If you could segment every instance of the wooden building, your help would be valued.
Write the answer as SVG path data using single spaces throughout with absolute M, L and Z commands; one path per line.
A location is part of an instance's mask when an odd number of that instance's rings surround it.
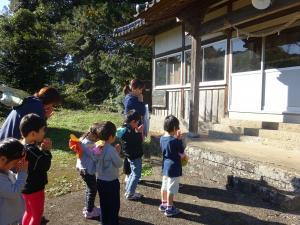
M 300 0 L 201 0 L 155 0 L 137 7 L 137 20 L 123 27 L 115 29 L 115 36 L 121 37 L 140 45 L 153 48 L 153 82 L 152 113 L 162 117 L 173 114 L 185 121 L 191 135 L 198 135 L 200 122 L 207 122 L 218 123 L 222 117 L 228 117 L 232 119 L 255 120 L 278 122 L 291 122 L 300 123 L 300 6 Z M 261 1 L 265 9 L 258 9 Z

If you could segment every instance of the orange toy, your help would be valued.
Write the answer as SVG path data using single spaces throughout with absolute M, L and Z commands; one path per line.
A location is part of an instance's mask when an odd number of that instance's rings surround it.
M 83 151 L 80 144 L 80 140 L 73 134 L 71 134 L 70 137 L 69 144 L 69 148 L 75 152 L 77 157 L 77 158 L 81 158 L 83 153 Z

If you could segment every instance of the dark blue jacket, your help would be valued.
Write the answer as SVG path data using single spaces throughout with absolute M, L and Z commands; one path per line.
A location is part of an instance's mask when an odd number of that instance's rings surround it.
M 32 96 L 27 98 L 23 101 L 22 105 L 15 107 L 14 108 L 10 113 L 3 124 L 0 130 L 0 140 L 2 140 L 9 137 L 13 137 L 17 139 L 21 139 L 21 134 L 19 128 L 21 120 L 24 116 L 31 113 L 35 113 L 43 118 L 45 118 L 43 103 L 36 97 Z
M 130 125 L 124 125 L 124 130 L 120 138 L 121 138 L 122 142 L 122 148 L 124 152 L 124 155 L 131 160 L 138 159 L 136 158 L 141 158 L 143 155 L 143 140 L 142 135 L 141 133 L 137 133 L 134 129 L 132 129 Z
M 138 97 L 135 96 L 131 94 L 127 94 L 125 97 L 124 102 L 123 101 L 125 108 L 125 114 L 127 114 L 127 112 L 133 109 L 134 109 L 138 112 L 139 112 L 141 116 L 144 116 L 145 114 L 145 104 L 143 102 L 139 102 Z
M 184 149 L 182 140 L 180 140 L 172 136 L 162 136 L 160 139 L 160 146 L 162 151 L 163 159 L 162 171 L 164 176 L 171 177 L 171 178 L 176 177 L 182 176 L 182 171 L 181 158 L 179 154 L 180 153 L 184 153 Z
M 24 188 L 23 191 L 24 194 L 31 194 L 39 191 L 44 190 L 45 186 L 48 182 L 48 178 L 47 173 L 51 166 L 52 155 L 50 151 L 41 150 L 34 144 L 26 144 L 25 147 L 27 155 L 26 154 L 26 159 L 27 159 L 29 163 L 28 168 L 28 175 L 26 183 Z

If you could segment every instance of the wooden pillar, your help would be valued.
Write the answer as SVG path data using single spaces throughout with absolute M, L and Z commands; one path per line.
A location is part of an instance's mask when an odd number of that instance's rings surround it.
M 178 17 L 183 21 L 185 29 L 192 37 L 191 56 L 191 83 L 190 100 L 189 123 L 189 128 L 188 126 L 189 131 L 188 136 L 194 138 L 199 137 L 199 128 L 198 130 L 199 122 L 199 83 L 201 79 L 202 73 L 202 58 L 203 56 L 201 46 L 201 36 L 199 31 L 201 30 L 201 25 L 204 19 L 206 13 L 208 9 L 208 6 L 215 0 L 206 0 L 205 2 L 201 1 L 197 1 L 187 9 L 180 15 Z
M 201 37 L 197 35 L 194 36 L 192 36 L 191 57 L 191 81 L 190 102 L 189 123 L 189 136 L 191 137 L 195 137 L 199 136 L 198 132 L 199 116 L 199 84 L 202 73 L 202 56 L 201 41 Z

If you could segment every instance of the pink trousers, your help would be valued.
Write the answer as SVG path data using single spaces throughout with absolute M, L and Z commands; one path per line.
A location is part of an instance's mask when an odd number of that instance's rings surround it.
M 40 225 L 44 210 L 45 194 L 44 190 L 36 192 L 35 192 L 31 194 L 23 194 L 23 196 L 25 203 L 26 208 L 25 211 L 22 222 L 22 225 Z

